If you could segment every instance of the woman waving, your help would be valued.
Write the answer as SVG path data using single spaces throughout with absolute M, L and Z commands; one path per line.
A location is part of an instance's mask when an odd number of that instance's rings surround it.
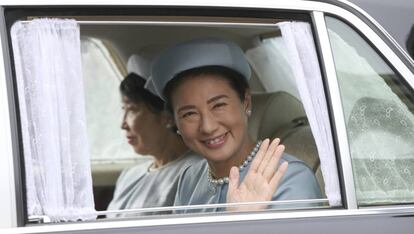
M 320 190 L 312 171 L 302 162 L 292 156 L 284 154 L 284 146 L 279 144 L 279 139 L 254 142 L 250 139 L 247 129 L 248 119 L 251 114 L 251 96 L 248 82 L 251 73 L 249 65 L 241 49 L 236 44 L 225 40 L 212 38 L 195 40 L 178 44 L 164 51 L 153 64 L 152 71 L 155 86 L 158 92 L 166 102 L 167 108 L 172 112 L 176 126 L 185 144 L 192 150 L 207 159 L 188 168 L 181 177 L 176 198 L 175 205 L 211 204 L 317 198 L 321 197 Z M 227 210 L 252 210 L 265 209 L 265 204 L 232 207 Z M 221 209 L 209 208 L 202 211 L 215 211 Z

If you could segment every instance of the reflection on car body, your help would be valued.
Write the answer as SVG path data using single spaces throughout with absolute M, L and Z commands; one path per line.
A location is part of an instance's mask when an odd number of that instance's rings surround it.
M 275 2 L 241 3 L 219 2 L 189 6 L 179 1 L 172 3 L 135 3 L 127 7 L 100 5 L 68 8 L 65 4 L 52 7 L 3 4 L 1 82 L 0 127 L 5 130 L 0 141 L 5 156 L 0 164 L 1 194 L 0 227 L 11 233 L 58 233 L 68 231 L 75 233 L 90 233 L 183 232 L 267 232 L 271 231 L 308 233 L 334 230 L 340 233 L 352 232 L 411 233 L 414 196 L 414 91 L 414 62 L 373 22 L 343 1 L 322 1 L 288 0 Z M 191 206 L 155 207 L 113 211 L 106 211 L 120 172 L 125 168 L 149 162 L 143 157 L 137 157 L 126 143 L 119 126 L 122 115 L 118 86 L 121 79 L 129 72 L 126 63 L 131 54 L 150 62 L 169 46 L 189 39 L 219 37 L 233 42 L 242 48 L 252 70 L 252 77 L 249 83 L 252 90 L 252 105 L 248 131 L 253 141 L 279 137 L 289 153 L 303 161 L 315 176 L 323 194 L 322 199 L 306 199 L 268 202 L 273 208 L 259 212 L 225 212 L 136 216 L 148 212 L 171 212 L 213 208 L 221 210 L 231 206 L 242 206 L 247 204 L 199 204 Z M 109 214 L 127 214 L 128 218 L 116 219 L 102 217 Z M 71 18 L 71 21 L 34 19 L 45 17 Z M 56 177 L 46 177 L 51 169 Z
M 413 37 L 413 33 L 412 29 L 414 26 L 414 18 L 411 13 L 414 9 L 413 3 L 408 0 L 389 1 L 385 1 L 359 0 L 350 0 L 359 7 L 360 7 L 377 20 L 391 35 L 399 44 L 402 47 L 409 53 L 412 58 L 414 58 L 413 51 L 414 42 L 411 38 Z M 398 20 L 394 17 L 397 13 L 399 15 Z

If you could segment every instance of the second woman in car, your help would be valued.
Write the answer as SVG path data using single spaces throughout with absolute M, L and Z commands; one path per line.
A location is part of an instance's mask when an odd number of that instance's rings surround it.
M 153 156 L 153 160 L 147 162 L 128 169 L 124 170 L 118 179 L 113 199 L 109 205 L 108 210 L 115 210 L 172 206 L 174 202 L 179 176 L 184 169 L 190 165 L 200 160 L 200 158 L 191 153 L 180 138 L 173 129 L 173 121 L 169 114 L 164 111 L 164 102 L 157 96 L 150 92 L 147 87 L 150 82 L 131 72 L 120 84 L 120 89 L 122 97 L 124 116 L 121 127 L 125 131 L 128 142 L 133 148 L 135 152 L 141 155 L 148 155 Z M 107 215 L 110 216 L 128 216 L 141 215 L 158 214 L 161 212 L 129 213 L 122 212 L 116 215 Z M 168 210 L 161 213 L 170 213 Z

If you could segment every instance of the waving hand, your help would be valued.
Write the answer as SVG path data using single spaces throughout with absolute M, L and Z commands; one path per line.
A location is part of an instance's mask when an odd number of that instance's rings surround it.
M 287 162 L 282 163 L 279 167 L 279 161 L 283 154 L 285 147 L 279 144 L 280 140 L 277 138 L 269 145 L 269 139 L 264 140 L 260 147 L 260 148 L 252 162 L 248 172 L 242 183 L 240 183 L 240 175 L 239 170 L 236 166 L 231 168 L 229 179 L 229 187 L 227 195 L 227 203 L 251 202 L 260 201 L 270 201 L 286 171 L 288 166 Z M 236 211 L 249 211 L 265 209 L 268 206 L 264 204 L 258 204 L 256 205 L 242 205 L 238 207 L 233 207 L 227 208 L 227 210 Z

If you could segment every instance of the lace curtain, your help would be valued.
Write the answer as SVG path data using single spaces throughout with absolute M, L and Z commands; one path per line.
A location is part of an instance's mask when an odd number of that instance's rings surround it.
M 298 91 L 305 109 L 306 113 L 315 141 L 321 163 L 321 169 L 325 185 L 325 192 L 331 206 L 336 206 L 341 204 L 341 200 L 337 167 L 333 145 L 330 123 L 322 79 L 315 47 L 312 31 L 308 23 L 298 22 L 285 22 L 277 24 L 281 30 L 282 35 L 289 57 L 289 62 L 295 78 Z
M 414 195 L 414 124 L 412 116 L 406 115 L 407 113 L 395 101 L 365 97 L 357 101 L 351 113 L 348 123 L 352 159 L 355 176 L 355 180 L 356 192 L 359 204 L 375 204 L 399 203 L 412 202 Z
M 289 64 L 289 55 L 287 54 L 287 50 L 282 37 L 277 37 L 262 41 L 260 44 L 246 52 L 246 56 L 250 64 L 262 83 L 267 92 L 274 92 L 283 91 L 287 92 L 300 100 L 300 96 L 296 86 L 295 78 L 291 67 Z
M 94 219 L 95 215 L 85 118 L 84 95 L 81 68 L 80 41 L 80 33 L 76 21 L 70 20 L 37 19 L 27 23 L 18 22 L 13 25 L 11 32 L 14 60 L 15 64 L 25 165 L 27 208 L 28 215 L 45 215 L 55 222 Z
M 359 205 L 376 204 L 402 203 L 413 202 L 414 192 L 414 116 L 403 101 L 394 92 L 400 90 L 397 85 L 393 91 L 389 85 L 393 83 L 393 79 L 399 78 L 374 50 L 357 34 L 346 25 L 335 19 L 327 18 L 328 31 L 333 52 L 346 120 L 355 181 L 357 199 Z M 389 84 L 384 80 L 388 78 Z

